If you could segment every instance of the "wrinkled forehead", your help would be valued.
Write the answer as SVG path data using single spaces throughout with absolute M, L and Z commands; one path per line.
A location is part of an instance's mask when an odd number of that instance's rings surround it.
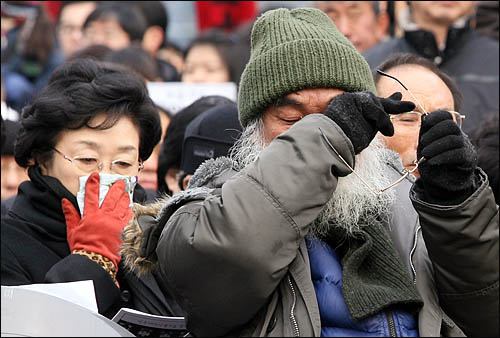
M 419 101 L 423 105 L 426 110 L 431 111 L 439 109 L 455 110 L 453 94 L 444 81 L 436 74 L 430 70 L 420 65 L 401 65 L 384 71 L 388 74 L 393 76 L 400 80 Z M 403 96 L 401 100 L 411 101 L 418 105 L 410 94 L 395 80 L 385 76 L 381 76 L 376 83 L 377 93 L 382 97 L 387 97 L 397 91 L 401 92 Z

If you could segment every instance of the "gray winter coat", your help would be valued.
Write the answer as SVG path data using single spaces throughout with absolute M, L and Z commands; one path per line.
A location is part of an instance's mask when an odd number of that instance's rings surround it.
M 257 161 L 238 173 L 232 172 L 223 160 L 210 162 L 191 180 L 197 187 L 151 206 L 150 215 L 144 208 L 125 231 L 126 246 L 123 252 L 127 264 L 139 271 L 152 268 L 159 268 L 169 286 L 186 312 L 189 330 L 196 335 L 205 336 L 237 335 L 246 336 L 319 336 L 321 329 L 320 315 L 310 272 L 308 254 L 304 239 L 312 222 L 329 199 L 337 184 L 337 177 L 348 175 L 349 171 L 327 145 L 326 137 L 352 166 L 354 157 L 352 145 L 340 128 L 328 118 L 318 113 L 303 118 L 269 144 Z M 412 277 L 425 304 L 417 316 L 420 336 L 488 335 L 498 335 L 498 210 L 485 175 L 478 169 L 481 184 L 471 197 L 459 205 L 446 207 L 426 204 L 412 189 L 410 180 L 397 186 L 397 198 L 388 226 L 397 251 Z M 397 178 L 397 170 L 389 167 Z

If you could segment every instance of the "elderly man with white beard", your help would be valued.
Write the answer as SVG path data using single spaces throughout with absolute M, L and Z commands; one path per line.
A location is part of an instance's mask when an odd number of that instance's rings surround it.
M 230 158 L 210 159 L 200 166 L 184 192 L 147 206 L 135 205 L 135 217 L 124 231 L 123 255 L 127 266 L 139 274 L 149 269 L 157 269 L 163 277 L 163 287 L 175 294 L 186 318 L 188 330 L 196 336 L 449 336 L 498 334 L 498 210 L 484 174 L 476 165 L 476 154 L 467 137 L 461 133 L 447 112 L 433 112 L 423 118 L 418 148 L 420 179 L 404 173 L 400 158 L 385 147 L 377 134 L 391 136 L 394 130 L 389 116 L 413 110 L 413 102 L 401 101 L 401 92 L 382 99 L 377 96 L 370 70 L 365 60 L 322 11 L 310 9 L 279 9 L 266 12 L 253 24 L 251 56 L 240 81 L 238 104 L 240 122 L 245 129 Z

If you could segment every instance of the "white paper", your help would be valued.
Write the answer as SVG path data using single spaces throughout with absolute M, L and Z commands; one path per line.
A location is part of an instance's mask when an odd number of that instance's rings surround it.
M 147 85 L 149 95 L 153 102 L 162 108 L 169 110 L 173 114 L 186 107 L 203 96 L 209 96 L 216 95 L 226 97 L 236 102 L 237 98 L 237 87 L 234 82 L 214 83 L 196 83 L 174 82 L 148 82 Z
M 70 282 L 64 283 L 34 284 L 15 286 L 8 286 L 8 288 L 13 288 L 26 289 L 54 296 L 59 298 L 81 306 L 93 312 L 98 313 L 97 303 L 94 288 L 93 280 L 86 280 L 84 281 Z
M 117 314 L 111 320 L 122 325 L 125 321 L 129 330 L 134 326 L 154 328 L 177 331 L 182 331 L 186 330 L 186 325 L 184 317 L 172 317 L 156 315 L 149 314 L 144 312 L 129 308 L 121 308 Z

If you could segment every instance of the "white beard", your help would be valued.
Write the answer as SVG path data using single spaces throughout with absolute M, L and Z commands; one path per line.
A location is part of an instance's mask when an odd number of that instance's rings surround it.
M 380 195 L 376 195 L 364 185 L 356 175 L 351 174 L 347 176 L 338 178 L 337 188 L 318 216 L 311 225 L 310 234 L 324 239 L 332 229 L 339 228 L 348 237 L 354 237 L 360 231 L 363 226 L 369 225 L 371 220 L 386 215 L 389 207 L 395 199 L 395 194 L 393 188 Z M 356 156 L 355 163 L 355 170 L 363 179 L 376 189 L 381 189 L 393 183 L 387 173 L 387 163 L 393 158 L 394 153 L 386 148 L 385 144 L 381 138 L 377 136 L 366 149 Z M 231 158 L 239 163 L 241 169 L 254 162 L 266 145 L 264 137 L 262 120 L 259 119 L 246 127 L 241 136 L 234 146 L 231 152 Z
M 266 146 L 264 134 L 264 127 L 262 119 L 257 119 L 245 127 L 242 134 L 232 147 L 230 153 L 230 158 L 234 160 L 238 165 L 236 169 L 240 170 L 244 168 L 255 161 Z
M 389 189 L 380 195 L 376 195 L 367 187 L 361 181 L 356 175 L 350 174 L 344 177 L 339 177 L 337 187 L 332 196 L 313 223 L 310 230 L 312 234 L 320 238 L 324 238 L 332 228 L 340 228 L 347 237 L 355 237 L 362 227 L 370 224 L 373 219 L 388 215 L 389 206 L 395 201 L 395 190 Z M 358 174 L 373 187 L 378 190 L 382 189 L 393 183 L 388 175 L 387 164 L 393 157 L 393 152 L 386 148 L 385 144 L 379 137 L 375 137 L 368 147 L 356 156 L 355 169 Z

